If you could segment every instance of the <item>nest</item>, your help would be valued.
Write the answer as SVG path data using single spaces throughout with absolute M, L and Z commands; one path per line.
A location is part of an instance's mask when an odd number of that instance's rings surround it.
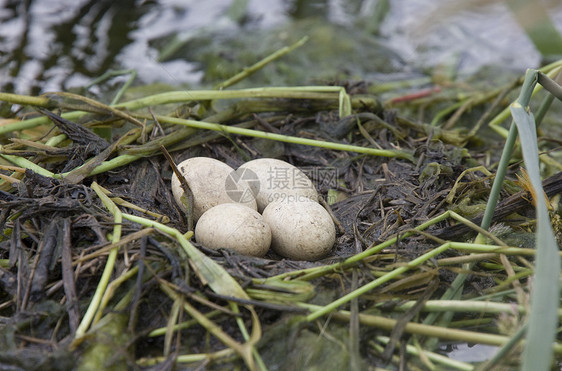
M 466 130 L 444 130 L 410 120 L 386 109 L 360 85 L 348 86 L 350 115 L 342 115 L 341 93 L 313 93 L 296 98 L 254 98 L 237 102 L 216 111 L 207 102 L 182 104 L 170 111 L 165 101 L 139 100 L 119 111 L 83 97 L 60 94 L 41 98 L 42 109 L 32 110 L 26 118 L 43 122 L 30 133 L 13 137 L 11 144 L 3 146 L 2 155 L 17 166 L 5 167 L 0 202 L 2 229 L 0 279 L 0 362 L 20 369 L 135 368 L 177 369 L 206 366 L 216 368 L 245 364 L 248 368 L 299 369 L 313 365 L 333 369 L 344 368 L 352 361 L 356 366 L 381 365 L 391 360 L 397 344 L 415 333 L 430 348 L 431 338 L 498 345 L 507 338 L 508 323 L 521 320 L 519 312 L 505 315 L 492 326 L 496 313 L 467 312 L 455 320 L 467 321 L 463 331 L 443 328 L 437 333 L 409 324 L 416 316 L 431 317 L 421 312 L 425 302 L 442 296 L 470 261 L 483 263 L 471 266 L 463 299 L 501 291 L 497 283 L 510 277 L 508 266 L 522 264 L 490 250 L 472 256 L 453 245 L 475 235 L 491 179 L 484 171 L 466 171 L 476 166 L 479 155 L 464 148 L 469 139 Z M 192 240 L 188 221 L 174 201 L 170 190 L 171 166 L 160 151 L 161 145 L 171 152 L 175 163 L 197 155 L 219 159 L 234 168 L 253 158 L 278 157 L 302 169 L 312 179 L 337 224 L 338 238 L 330 255 L 321 261 L 290 261 L 270 252 L 263 258 L 248 257 L 226 250 L 210 250 Z M 497 217 L 499 237 L 512 233 L 533 208 L 528 193 L 514 186 L 505 189 Z M 544 183 L 549 197 L 560 192 L 559 174 Z M 510 253 L 520 258 L 529 253 L 522 249 Z M 321 143 L 349 146 L 342 151 Z M 153 107 L 140 113 L 131 112 L 141 106 Z M 198 129 L 194 123 L 211 126 L 213 130 Z M 262 132 L 261 137 L 240 134 Z M 504 219 L 518 211 L 517 219 Z M 167 109 L 167 116 L 153 113 Z M 490 244 L 498 237 L 488 234 Z M 518 293 L 527 295 L 520 283 Z

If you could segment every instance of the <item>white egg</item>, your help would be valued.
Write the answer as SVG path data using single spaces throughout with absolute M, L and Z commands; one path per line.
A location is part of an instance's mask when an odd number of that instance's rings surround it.
M 258 212 L 239 203 L 225 203 L 216 206 L 205 212 L 198 220 L 195 230 L 195 237 L 197 242 L 208 248 L 215 249 L 222 248 L 231 249 L 245 255 L 263 257 L 269 249 L 271 242 L 271 233 L 270 228 L 262 216 Z
M 237 174 L 249 184 L 257 201 L 258 211 L 262 212 L 269 203 L 276 201 L 290 201 L 295 200 L 310 199 L 314 201 L 318 201 L 318 194 L 311 180 L 298 168 L 284 161 L 270 158 L 263 158 L 250 161 L 244 164 L 237 169 Z
M 225 203 L 240 203 L 257 211 L 257 206 L 256 201 L 247 183 L 239 178 L 231 167 L 220 161 L 211 158 L 203 157 L 193 157 L 182 162 L 177 166 L 180 172 L 184 177 L 193 195 L 193 217 L 196 222 L 204 212 L 217 205 Z M 185 212 L 187 209 L 180 199 L 184 193 L 179 180 L 174 173 L 171 183 L 173 196 L 180 208 Z
M 263 212 L 263 217 L 270 227 L 272 235 L 272 249 L 280 255 L 293 260 L 307 260 L 311 261 L 320 259 L 326 256 L 334 246 L 336 231 L 333 221 L 329 213 L 318 203 L 308 199 L 297 201 L 278 201 L 270 203 Z

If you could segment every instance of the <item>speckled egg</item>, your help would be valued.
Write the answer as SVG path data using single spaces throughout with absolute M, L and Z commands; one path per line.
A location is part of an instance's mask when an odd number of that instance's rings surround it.
M 204 213 L 198 220 L 195 230 L 195 238 L 197 242 L 208 248 L 214 249 L 223 248 L 235 250 L 241 254 L 259 257 L 263 257 L 269 249 L 271 242 L 271 231 L 269 226 L 258 212 L 239 203 L 225 203 L 213 207 Z
M 257 210 L 257 206 L 256 201 L 247 183 L 243 180 L 236 176 L 236 172 L 228 165 L 215 159 L 204 157 L 194 157 L 181 162 L 177 167 L 186 180 L 193 195 L 193 217 L 196 222 L 204 212 L 217 205 L 225 203 L 240 203 L 252 209 Z M 173 197 L 183 211 L 187 211 L 187 209 L 180 199 L 184 193 L 179 180 L 174 173 L 171 181 Z
M 318 194 L 311 180 L 298 168 L 284 161 L 271 158 L 262 158 L 247 162 L 237 169 L 237 173 L 241 174 L 247 181 L 257 201 L 258 211 L 262 212 L 266 208 L 269 203 L 276 201 L 296 201 L 304 199 L 318 200 Z
M 270 227 L 272 235 L 272 249 L 280 255 L 289 259 L 314 261 L 325 257 L 331 250 L 335 242 L 336 230 L 330 214 L 318 203 L 308 199 L 297 201 L 276 201 L 269 204 L 263 212 L 263 217 Z

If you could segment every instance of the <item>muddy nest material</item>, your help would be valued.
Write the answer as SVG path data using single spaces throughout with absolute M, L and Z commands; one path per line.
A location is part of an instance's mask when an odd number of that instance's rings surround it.
M 1 151 L 22 168 L 25 160 L 32 164 L 25 170 L 8 168 L 0 199 L 2 229 L 0 279 L 0 362 L 20 370 L 159 366 L 170 368 L 173 360 L 200 364 L 243 361 L 251 369 L 263 362 L 274 369 L 288 352 L 296 356 L 291 368 L 323 363 L 320 349 L 310 344 L 311 361 L 295 349 L 319 329 L 302 318 L 317 305 L 322 306 L 439 246 L 443 239 L 458 238 L 474 232 L 470 227 L 448 234 L 456 220 L 445 218 L 434 222 L 422 234 L 412 231 L 452 208 L 470 218 L 479 213 L 479 203 L 489 191 L 490 181 L 483 173 L 475 172 L 458 177 L 478 159 L 463 148 L 463 132 L 438 130 L 383 110 L 373 96 L 352 96 L 353 115 L 340 118 L 332 101 L 282 99 L 239 102 L 217 113 L 193 104 L 178 107 L 172 117 L 257 129 L 270 133 L 388 151 L 396 156 L 379 156 L 244 136 L 221 131 L 206 131 L 162 122 L 153 112 L 124 117 L 105 111 L 73 120 L 61 118 L 59 111 L 38 110 L 57 127 L 33 141 L 16 138 Z M 271 251 L 263 258 L 251 258 L 226 250 L 213 251 L 189 241 L 188 220 L 173 200 L 170 189 L 171 168 L 158 149 L 162 145 L 172 152 L 175 163 L 198 155 L 220 160 L 234 168 L 254 158 L 277 157 L 298 167 L 311 178 L 338 225 L 338 237 L 330 256 L 318 263 L 281 259 Z M 415 312 L 392 309 L 405 301 L 421 301 L 440 296 L 459 271 L 438 262 L 463 256 L 455 249 L 445 249 L 417 269 L 397 275 L 391 283 L 374 288 L 342 308 L 409 321 Z M 387 350 L 383 355 L 369 342 L 379 326 L 361 320 L 351 327 L 355 338 L 339 324 L 332 324 L 328 331 L 341 337 L 344 345 L 335 357 L 345 364 L 350 356 L 363 364 L 380 364 L 392 354 Z M 468 282 L 472 296 L 494 287 L 496 274 L 482 265 Z M 520 193 L 504 204 L 507 214 L 530 207 Z M 99 126 L 123 126 L 114 138 L 102 139 Z M 125 159 L 123 165 L 98 172 L 96 166 Z M 378 253 L 353 261 L 356 257 L 385 242 Z M 465 185 L 452 199 L 447 199 L 458 179 Z M 561 192 L 555 179 L 548 188 L 550 195 Z M 44 144 L 61 133 L 67 135 L 55 145 Z M 109 287 L 99 286 L 105 275 Z M 341 312 L 335 318 L 349 322 Z M 264 359 L 251 354 L 254 348 Z M 470 196 L 470 205 L 460 202 Z

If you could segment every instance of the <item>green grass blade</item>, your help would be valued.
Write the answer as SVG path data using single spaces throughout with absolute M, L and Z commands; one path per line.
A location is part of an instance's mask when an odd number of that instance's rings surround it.
M 176 229 L 164 225 L 155 221 L 137 216 L 123 213 L 123 218 L 142 225 L 146 227 L 152 227 L 175 238 L 191 260 L 192 267 L 205 285 L 206 283 L 212 290 L 220 295 L 234 297 L 247 300 L 249 297 L 244 290 L 234 278 L 220 265 L 204 254 L 191 244 L 185 236 Z
M 552 345 L 555 339 L 558 321 L 557 314 L 559 303 L 559 293 L 558 284 L 560 272 L 560 264 L 559 249 L 553 233 L 543 192 L 539 169 L 537 138 L 534 117 L 518 102 L 514 102 L 511 107 L 512 116 L 519 132 L 523 156 L 531 184 L 534 189 L 534 199 L 536 203 L 536 215 L 537 221 L 535 275 L 531 297 L 531 309 L 526 344 L 523 354 L 522 370 L 545 370 L 550 369 L 553 354 Z
M 93 297 L 87 310 L 75 334 L 75 339 L 79 339 L 84 336 L 87 330 L 95 320 L 95 316 L 100 308 L 100 303 L 109 283 L 116 261 L 118 250 L 118 246 L 111 249 L 103 272 Z M 121 233 L 122 213 L 112 201 L 101 191 L 99 186 L 94 182 L 91 187 L 96 193 L 106 208 L 113 214 L 114 220 L 114 228 L 113 232 L 112 243 L 117 243 L 121 238 Z
M 53 178 L 55 174 L 47 170 L 27 159 L 23 157 L 19 156 L 4 154 L 0 153 L 0 157 L 20 167 L 31 170 L 40 175 Z M 3 149 L 2 145 L 0 145 L 0 151 L 4 150 Z
M 155 115 L 156 119 L 161 122 L 207 130 L 210 130 L 232 134 L 242 135 L 272 140 L 281 142 L 320 147 L 322 148 L 346 151 L 384 157 L 392 157 L 405 159 L 414 162 L 413 155 L 405 150 L 386 150 L 368 147 L 364 147 L 342 143 L 332 142 L 299 137 L 285 135 L 245 128 L 200 121 L 184 119 L 169 116 Z M 151 119 L 146 115 L 134 115 L 137 117 Z

